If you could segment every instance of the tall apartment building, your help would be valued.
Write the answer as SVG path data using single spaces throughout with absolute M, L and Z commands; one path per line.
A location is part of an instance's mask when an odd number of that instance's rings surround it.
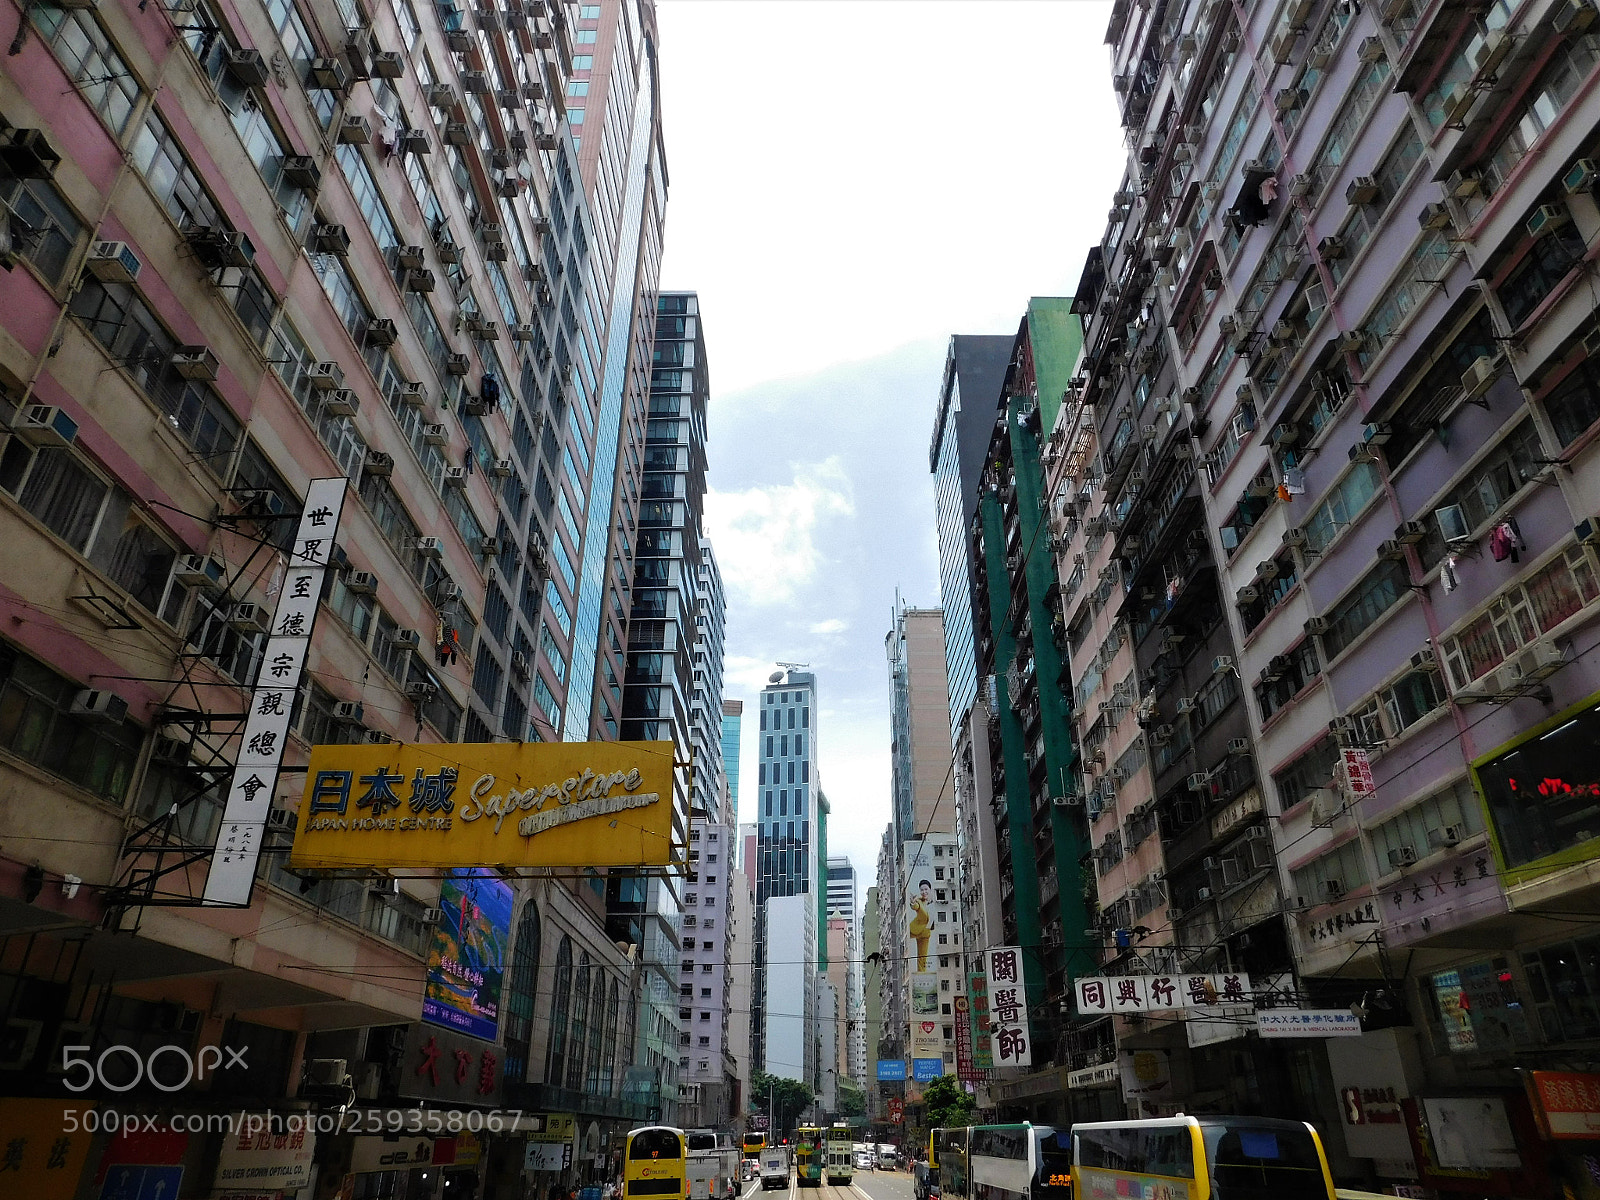
M 737 1092 L 730 1100 L 730 1122 L 742 1129 L 751 1094 L 753 1048 L 751 1043 L 749 1015 L 753 1001 L 754 921 L 753 889 L 742 863 L 731 872 L 731 885 L 728 911 L 729 973 L 728 1005 L 729 1031 L 727 1039 L 728 1052 L 732 1059 Z
M 824 941 L 826 802 L 820 791 L 817 769 L 817 696 L 815 675 L 795 667 L 774 672 L 759 696 L 755 862 L 756 906 L 754 990 L 751 1018 L 757 1069 L 818 1085 L 818 1044 L 816 1018 L 818 968 L 826 953 Z
M 513 880 L 501 1017 L 482 1039 L 419 1020 L 439 881 L 299 877 L 283 866 L 305 762 L 314 744 L 616 738 L 620 680 L 664 194 L 652 6 L 634 1 L 464 11 L 456 6 L 195 3 L 24 11 L 0 87 L 0 197 L 9 236 L 0 358 L 0 516 L 6 543 L 0 688 L 27 721 L 5 733 L 1 937 L 29 930 L 33 953 L 8 967 L 9 1010 L 29 1033 L 0 1073 L 0 1091 L 19 1096 L 61 1042 L 243 1046 L 258 1069 L 232 1083 L 231 1105 L 263 1111 L 317 1086 L 342 1062 L 360 1103 L 383 1105 L 441 1099 L 417 1065 L 429 1048 L 475 1065 L 459 1104 L 572 1112 L 598 1140 L 660 1112 L 629 1085 L 639 969 L 608 934 L 602 883 Z M 201 907 L 251 684 L 273 680 L 261 618 L 288 585 L 279 570 L 313 480 L 348 480 L 286 730 L 272 739 L 284 762 L 247 908 Z M 446 1174 L 484 1193 L 520 1189 L 522 1156 L 491 1152 Z M 221 1135 L 192 1136 L 187 1182 L 208 1191 Z M 604 96 L 602 131 L 585 142 L 575 97 Z M 360 1185 L 377 1193 L 405 1184 L 388 1168 Z M 360 961 L 360 979 L 328 968 Z
M 864 1078 L 865 1042 L 861 936 L 861 917 L 857 908 L 856 872 L 848 857 L 831 855 L 827 861 L 828 884 L 827 889 L 827 973 L 839 993 L 839 1074 L 861 1085 Z M 841 923 L 841 929 L 836 931 L 835 922 Z
M 1369 1187 L 1429 1176 L 1440 1166 L 1394 1130 L 1344 1120 L 1343 1089 L 1379 1085 L 1437 1138 L 1446 1096 L 1474 1095 L 1513 1122 L 1533 1119 L 1512 1068 L 1564 1062 L 1588 1035 L 1555 997 L 1596 991 L 1572 966 L 1594 929 L 1593 827 L 1581 814 L 1594 773 L 1571 749 L 1586 742 L 1598 693 L 1591 635 L 1595 614 L 1594 307 L 1582 280 L 1600 221 L 1593 194 L 1600 54 L 1590 5 L 1547 2 L 1483 10 L 1447 3 L 1356 8 L 1335 3 L 1249 11 L 1180 4 L 1145 22 L 1118 4 L 1108 32 L 1132 152 L 1104 244 L 1091 251 L 1077 294 L 1088 346 L 1076 390 L 1099 429 L 1106 536 L 1116 536 L 1141 681 L 1156 689 L 1147 737 L 1179 969 L 1247 970 L 1257 1004 L 1353 1008 L 1365 1026 L 1360 1053 L 1334 1039 L 1297 1051 L 1308 1070 L 1266 1072 L 1263 1042 L 1204 1023 L 1172 1051 L 1175 1104 L 1291 1110 L 1323 1118 L 1336 1171 Z M 1570 914 L 1558 929 L 1529 910 Z M 1151 1028 L 1135 1044 L 1173 1040 Z
M 884 1029 L 884 1009 L 881 992 L 884 971 L 879 932 L 879 888 L 875 885 L 867 888 L 861 927 L 861 973 L 863 1000 L 861 1028 L 862 1033 L 861 1072 L 856 1078 L 868 1097 L 867 1115 L 870 1120 L 881 1120 L 886 1113 L 886 1088 L 894 1086 L 877 1082 L 876 1062 L 881 1056 L 881 1045 Z
M 953 770 L 955 813 L 962 884 L 963 940 L 971 971 L 982 970 L 977 956 L 986 945 L 997 945 L 1001 923 L 998 852 L 990 805 L 996 790 L 988 743 L 989 702 L 986 689 L 979 687 L 974 636 L 974 575 L 970 532 L 977 510 L 979 485 L 993 420 L 1011 351 L 1012 339 L 1003 335 L 956 335 L 951 338 L 942 379 L 930 452 L 929 470 L 935 475 L 936 522 Z
M 714 558 L 702 538 L 709 387 L 704 334 L 694 293 L 663 293 L 658 298 L 634 563 L 631 616 L 622 691 L 622 736 L 627 740 L 668 740 L 691 751 L 692 771 L 680 774 L 677 805 L 690 813 L 690 855 L 696 854 L 696 828 L 709 812 L 720 813 L 720 775 L 703 713 L 721 699 L 697 692 L 709 681 L 720 688 L 720 666 L 698 661 L 702 636 L 711 638 L 710 654 L 720 658 L 721 596 Z M 693 1052 L 712 1048 L 712 1031 L 694 1032 L 685 1022 L 682 990 L 686 969 L 720 964 L 720 934 L 701 962 L 683 943 L 692 938 L 701 949 L 687 910 L 716 897 L 701 897 L 691 856 L 689 880 L 614 874 L 606 884 L 613 936 L 639 945 L 645 978 L 636 1062 L 652 1074 L 637 1084 L 664 1097 L 663 1113 L 676 1110 L 685 1058 L 691 1071 L 706 1057 Z
M 1066 299 L 1033 298 L 1021 323 L 990 427 L 992 433 L 971 530 L 977 605 L 974 624 L 979 675 L 988 682 L 989 721 L 986 731 L 1000 892 L 1000 929 L 988 931 L 992 943 L 1022 946 L 1034 1036 L 1032 1054 L 1035 1066 L 1069 1056 L 1069 1036 L 1059 1014 L 1070 981 L 1094 961 L 1082 949 L 1089 918 L 1080 877 L 1086 846 L 1081 812 L 1068 805 L 1079 763 L 1063 684 L 1067 643 L 1061 612 L 1061 593 L 1045 506 L 1041 430 L 1051 427 L 1079 351 L 1080 335 Z

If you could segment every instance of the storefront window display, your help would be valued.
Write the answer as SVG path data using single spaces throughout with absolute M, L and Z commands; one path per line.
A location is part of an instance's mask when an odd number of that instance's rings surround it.
M 1446 1053 L 1497 1055 L 1538 1044 L 1509 958 L 1495 957 L 1422 977 L 1420 983 L 1422 1007 L 1438 1050 Z
M 1546 859 L 1600 837 L 1600 758 L 1593 751 L 1600 738 L 1600 710 L 1592 696 L 1580 709 L 1563 714 L 1544 729 L 1477 765 L 1475 775 L 1490 812 L 1500 853 L 1506 866 L 1514 867 Z

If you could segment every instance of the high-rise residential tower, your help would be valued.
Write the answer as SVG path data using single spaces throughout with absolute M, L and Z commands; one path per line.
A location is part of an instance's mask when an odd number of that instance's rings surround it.
M 861 1084 L 865 1054 L 865 1037 L 863 1004 L 861 916 L 857 908 L 857 879 L 855 869 L 848 857 L 831 855 L 827 861 L 828 885 L 828 972 L 840 990 L 840 1023 L 839 1054 L 842 1074 Z M 834 922 L 843 922 L 843 937 L 837 937 Z
M 31 1031 L 9 1060 L 20 1078 L 42 1077 L 52 1046 L 94 1022 L 115 1042 L 155 1035 L 151 1014 L 186 1039 L 235 1046 L 268 1068 L 230 1079 L 230 1105 L 277 1111 L 342 1063 L 361 1101 L 389 1105 L 442 1098 L 416 1064 L 426 1052 L 473 1069 L 454 1105 L 569 1111 L 600 1139 L 663 1113 L 633 1032 L 642 972 L 607 926 L 603 880 L 510 879 L 495 904 L 505 976 L 495 1017 L 468 1030 L 422 1020 L 426 962 L 439 931 L 440 880 L 299 875 L 287 867 L 306 767 L 313 745 L 616 739 L 620 716 L 659 249 L 666 194 L 649 0 L 491 7 L 185 1 L 181 4 L 22 8 L 0 91 L 0 194 L 6 274 L 0 328 L 0 693 L 33 732 L 5 738 L 0 835 L 0 940 L 31 939 L 10 990 Z M 239 754 L 286 767 L 277 786 L 236 792 L 261 819 L 222 821 Z M 521 1164 L 484 1156 L 466 1190 L 497 1195 L 524 1189 Z M 186 1187 L 209 1194 L 223 1137 L 195 1135 Z M 285 555 L 302 520 L 328 536 L 303 539 L 321 577 L 299 576 Z M 385 1168 L 367 1178 L 375 1195 L 404 1188 L 404 1171 Z M 244 712 L 281 722 L 240 744 Z M 200 904 L 220 869 L 241 891 Z M 267 661 L 268 636 L 300 639 Z M 363 964 L 359 983 L 329 964 Z

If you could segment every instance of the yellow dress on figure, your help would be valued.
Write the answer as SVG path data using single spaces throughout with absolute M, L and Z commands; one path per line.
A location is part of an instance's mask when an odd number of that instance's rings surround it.
M 909 901 L 909 906 L 915 914 L 908 926 L 908 933 L 916 941 L 918 962 L 917 968 L 918 972 L 926 972 L 927 953 L 932 931 L 932 925 L 924 900 L 919 896 L 912 896 Z

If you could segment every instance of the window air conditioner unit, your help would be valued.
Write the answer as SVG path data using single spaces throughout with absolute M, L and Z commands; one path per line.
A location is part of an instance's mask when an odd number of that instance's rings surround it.
M 1480 98 L 1480 93 L 1464 82 L 1455 84 L 1444 98 L 1444 125 L 1448 127 L 1459 127 L 1464 126 L 1471 112 Z
M 11 431 L 27 444 L 35 446 L 67 446 L 75 441 L 78 429 L 77 423 L 57 406 L 29 405 L 24 410 Z
M 1190 791 L 1202 792 L 1209 790 L 1210 784 L 1210 775 L 1206 772 L 1196 772 L 1187 776 L 1186 785 Z
M 467 473 L 465 468 L 459 467 L 447 467 L 444 472 L 443 482 L 445 487 L 462 488 L 466 486 Z
M 1347 187 L 1345 195 L 1348 204 L 1355 206 L 1362 206 L 1371 204 L 1379 198 L 1379 186 L 1374 176 L 1359 176 L 1354 178 Z
M 1411 668 L 1436 674 L 1440 669 L 1435 651 L 1430 647 L 1426 647 L 1410 657 Z
M 1319 256 L 1326 260 L 1339 260 L 1345 255 L 1345 245 L 1343 239 L 1335 234 L 1321 238 L 1317 247 Z
M 70 710 L 72 714 L 108 724 L 120 724 L 127 718 L 129 707 L 128 702 L 111 691 L 86 689 L 76 692 L 71 701 Z
M 1236 604 L 1241 607 L 1247 606 L 1256 603 L 1260 598 L 1260 589 L 1253 585 L 1246 585 L 1238 589 L 1236 596 Z
M 1283 542 L 1285 546 L 1304 549 L 1308 544 L 1308 536 L 1304 528 L 1292 527 L 1285 531 Z
M 324 409 L 331 416 L 353 417 L 358 412 L 360 404 L 359 396 L 350 388 L 339 388 L 327 393 L 324 399 Z
M 1451 228 L 1453 224 L 1453 218 L 1446 204 L 1439 202 L 1433 202 L 1424 206 L 1418 217 L 1419 225 L 1421 229 L 1440 231 Z
M 427 134 L 422 128 L 409 128 L 401 131 L 397 138 L 396 147 L 397 152 L 424 155 L 430 153 L 431 145 Z
M 310 85 L 314 90 L 335 91 L 343 91 L 347 81 L 346 68 L 338 60 L 330 58 L 314 58 L 309 65 L 308 75 Z
M 1181 715 L 1193 713 L 1197 707 L 1195 699 L 1190 696 L 1183 696 L 1178 699 L 1176 706 L 1176 712 Z
M 1560 0 L 1556 7 L 1553 23 L 1554 30 L 1559 34 L 1573 33 L 1585 29 L 1593 22 L 1596 11 L 1594 5 L 1586 0 Z
M 1348 459 L 1352 464 L 1361 463 L 1370 463 L 1376 461 L 1376 455 L 1372 447 L 1363 441 L 1352 445 L 1348 451 Z
M 394 345 L 398 339 L 398 327 L 395 321 L 389 318 L 378 318 L 368 324 L 366 337 L 368 342 L 372 345 L 380 347 L 389 347 Z
M 1381 38 L 1373 34 L 1363 39 L 1358 47 L 1358 58 L 1362 63 L 1373 64 L 1382 60 L 1386 54 Z
M 442 539 L 436 536 L 421 536 L 406 539 L 405 545 L 408 550 L 414 551 L 424 558 L 439 559 L 442 555 Z
M 513 461 L 509 458 L 500 458 L 493 461 L 489 473 L 498 478 L 507 478 L 513 474 Z
M 375 595 L 377 590 L 377 577 L 375 573 L 367 571 L 351 571 L 345 576 L 344 585 L 347 590 L 355 594 L 370 595 Z
M 1358 329 L 1354 329 L 1340 334 L 1335 343 L 1339 352 L 1349 354 L 1361 352 L 1366 343 L 1365 333 Z
M 427 269 L 408 271 L 405 278 L 406 288 L 411 291 L 421 293 L 431 293 L 435 287 L 435 280 L 434 273 Z
M 361 723 L 364 713 L 364 705 L 358 701 L 342 701 L 334 704 L 333 713 L 335 719 L 345 723 Z
M 1390 561 L 1400 561 L 1404 559 L 1404 544 L 1397 539 L 1387 539 L 1381 543 L 1378 549 L 1378 558 Z
M 1214 891 L 1208 886 L 1202 886 L 1195 891 L 1196 899 L 1200 902 L 1205 902 L 1211 900 Z
M 1286 113 L 1294 110 L 1303 104 L 1306 97 L 1304 90 L 1297 87 L 1281 88 L 1275 95 L 1274 102 L 1278 113 Z
M 108 283 L 132 284 L 138 277 L 142 265 L 138 257 L 123 241 L 95 241 L 86 262 L 87 268 L 96 278 Z
M 446 426 L 441 423 L 424 423 L 421 427 L 421 432 L 424 442 L 428 444 L 443 447 L 449 445 L 449 435 Z
M 1325 617 L 1313 617 L 1305 621 L 1303 627 L 1308 635 L 1317 636 L 1327 634 L 1329 627 L 1329 623 Z
M 366 729 L 363 734 L 361 739 L 364 744 L 390 744 L 393 740 L 390 735 L 382 730 L 372 729 Z
M 461 72 L 462 88 L 469 93 L 483 95 L 488 94 L 491 90 L 486 72 L 479 70 L 466 70 Z
M 376 78 L 393 79 L 402 77 L 404 70 L 404 57 L 400 51 L 387 50 L 374 53 L 371 66 L 372 73 Z
M 1335 878 L 1331 878 L 1324 881 L 1323 886 L 1323 893 L 1327 900 L 1335 901 L 1345 896 L 1345 886 L 1342 880 Z
M 1395 541 L 1403 545 L 1415 545 L 1426 539 L 1426 527 L 1423 521 L 1407 521 L 1397 528 Z
M 414 681 L 406 684 L 405 691 L 408 698 L 419 704 L 425 703 L 433 699 L 438 690 L 435 684 L 425 681 Z
M 1574 532 L 1579 541 L 1585 544 L 1592 545 L 1600 544 L 1600 518 L 1587 518 L 1574 526 Z
M 454 107 L 458 101 L 458 96 L 453 86 L 448 83 L 435 83 L 429 87 L 426 94 L 428 104 L 433 107 L 448 109 Z
M 453 53 L 465 54 L 470 52 L 473 42 L 471 32 L 463 27 L 446 31 L 447 48 Z
M 1228 742 L 1227 751 L 1230 755 L 1244 755 L 1250 753 L 1250 742 L 1248 738 L 1241 737 L 1232 739 Z
M 470 127 L 463 121 L 446 122 L 443 134 L 443 138 L 446 144 L 458 147 L 466 147 L 472 145 L 472 136 Z
M 1466 837 L 1466 830 L 1464 824 L 1448 824 L 1441 829 L 1429 830 L 1427 834 L 1428 845 L 1434 849 L 1446 849 L 1456 847 Z
M 306 371 L 306 381 L 311 388 L 318 391 L 330 391 L 339 388 L 343 384 L 342 370 L 337 362 L 314 362 Z
M 527 656 L 523 651 L 515 650 L 511 653 L 510 668 L 513 675 L 519 679 L 525 680 L 529 678 L 530 672 Z
M 247 87 L 257 87 L 265 85 L 270 80 L 270 69 L 260 50 L 252 48 L 228 49 L 225 56 L 225 68 L 235 81 Z
M 270 617 L 262 605 L 247 602 L 232 605 L 227 611 L 226 624 L 236 631 L 243 633 L 267 633 L 270 623 Z
M 1415 864 L 1417 857 L 1416 851 L 1410 845 L 1403 845 L 1388 852 L 1388 861 L 1391 868 L 1401 868 Z
M 1461 378 L 1461 384 L 1468 400 L 1478 399 L 1486 392 L 1500 373 L 1496 358 L 1488 355 L 1480 355 L 1475 359 Z
M 531 323 L 520 323 L 512 327 L 512 340 L 519 342 L 534 342 L 538 335 L 538 325 Z
M 392 634 L 390 639 L 392 644 L 403 647 L 415 649 L 421 646 L 421 639 L 418 631 L 411 629 L 397 629 Z
M 173 571 L 174 581 L 183 586 L 196 586 L 207 585 L 214 581 L 207 558 L 201 555 L 186 555 L 178 558 Z
M 1576 161 L 1563 177 L 1563 186 L 1568 196 L 1593 191 L 1600 176 L 1600 169 L 1592 159 L 1584 158 Z

